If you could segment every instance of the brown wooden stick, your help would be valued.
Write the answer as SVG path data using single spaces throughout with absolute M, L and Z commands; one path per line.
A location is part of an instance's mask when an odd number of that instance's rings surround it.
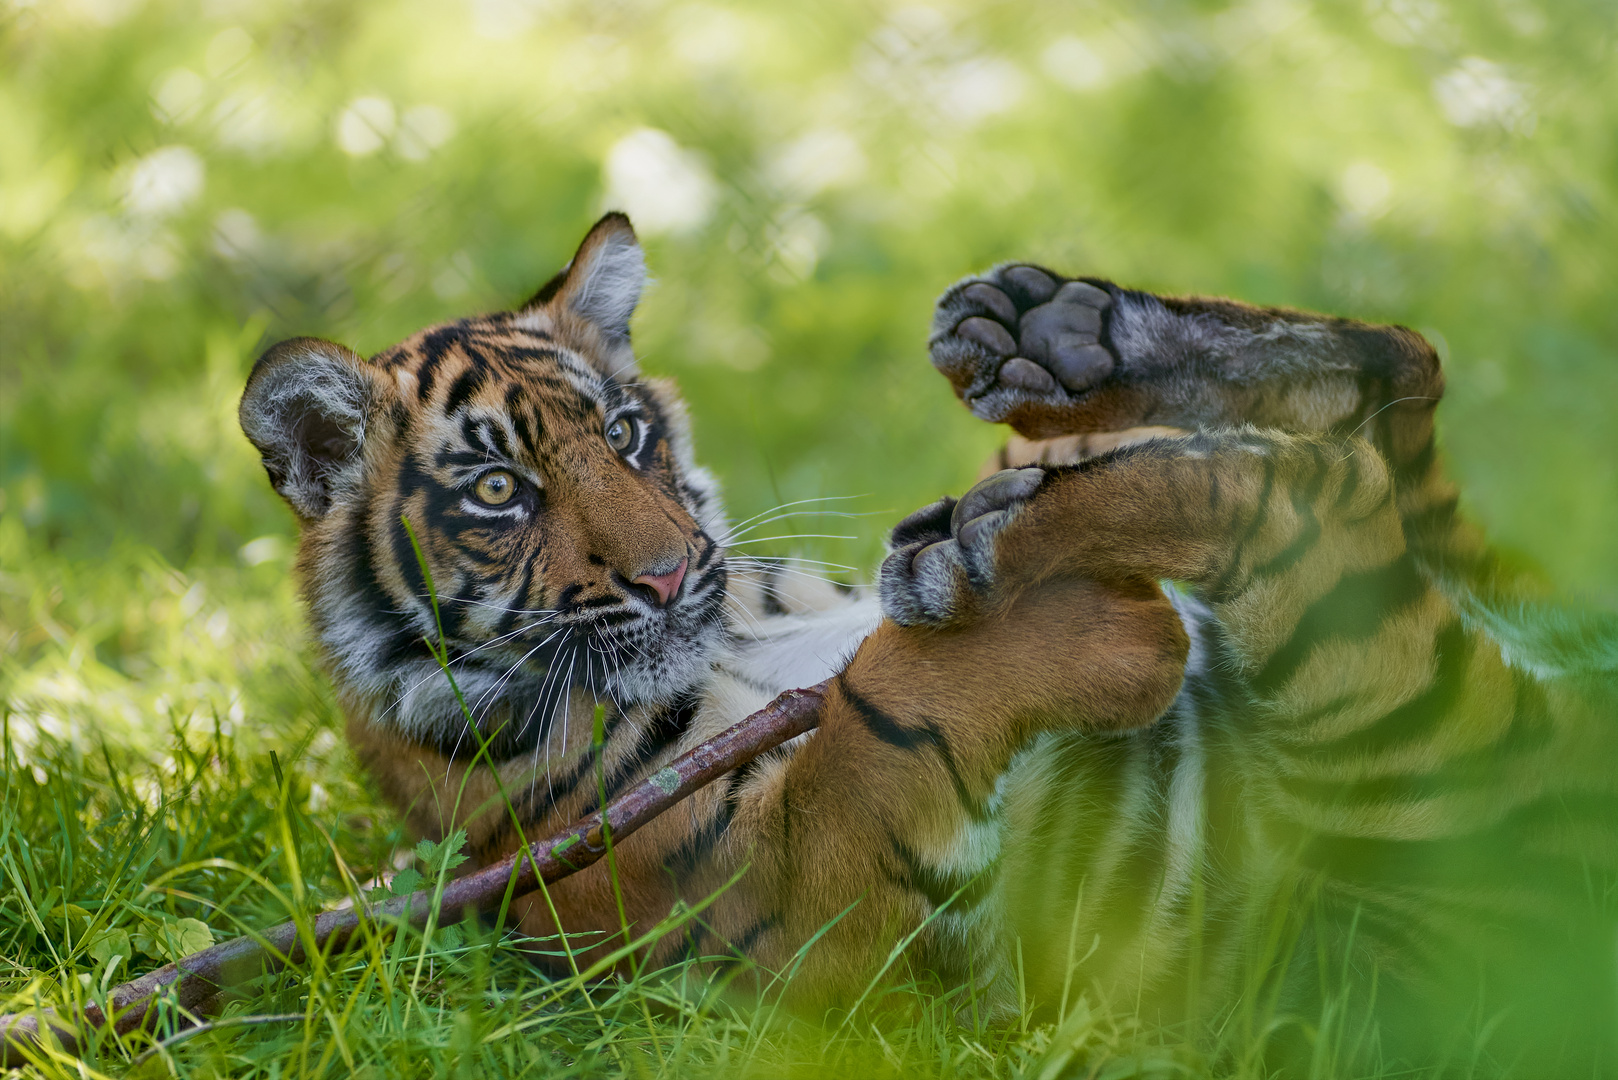
M 445 883 L 438 912 L 496 909 L 508 892 L 519 896 L 537 887 L 538 881 L 555 882 L 589 866 L 606 854 L 608 837 L 616 843 L 702 787 L 757 756 L 815 727 L 826 684 L 785 692 L 761 710 L 681 756 L 612 803 L 561 832 L 474 873 Z M 125 1035 L 147 1024 L 156 997 L 172 987 L 172 1001 L 193 1014 L 214 995 L 261 974 L 307 958 L 296 924 L 288 921 L 258 935 L 225 941 L 110 990 L 114 1032 Z M 385 918 L 423 927 L 434 912 L 432 888 L 372 905 L 320 913 L 313 922 L 314 946 L 330 955 L 346 951 L 365 922 Z M 65 1049 L 78 1052 L 78 1026 L 104 1027 L 108 1019 L 99 1007 L 90 1004 L 77 1022 L 64 1025 L 50 1012 L 0 1015 L 0 1068 L 24 1065 L 23 1048 L 38 1044 L 41 1023 L 47 1024 Z

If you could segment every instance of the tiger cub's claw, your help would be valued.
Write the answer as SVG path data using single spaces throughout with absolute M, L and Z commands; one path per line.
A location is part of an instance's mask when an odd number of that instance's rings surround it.
M 975 485 L 958 501 L 944 498 L 910 515 L 895 527 L 891 541 L 892 550 L 880 570 L 880 593 L 885 615 L 902 625 L 943 625 L 966 618 L 995 584 L 995 540 L 1044 481 L 1045 471 L 1037 467 L 1001 471 Z
M 1114 301 L 1106 289 L 1082 280 L 1067 281 L 1034 265 L 1001 266 L 982 276 L 965 279 L 945 293 L 937 305 L 929 347 L 934 366 L 949 378 L 960 398 L 982 419 L 1000 422 L 1022 405 L 1065 406 L 1105 380 L 1116 368 L 1116 359 L 1106 343 L 1105 314 Z

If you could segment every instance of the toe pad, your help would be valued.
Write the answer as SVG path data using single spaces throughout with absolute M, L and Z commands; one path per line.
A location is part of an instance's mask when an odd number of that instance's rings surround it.
M 955 506 L 952 515 L 952 529 L 958 534 L 963 526 L 973 520 L 991 512 L 1008 508 L 1032 496 L 1046 478 L 1045 470 L 1037 468 L 1023 468 L 998 472 L 970 489 Z

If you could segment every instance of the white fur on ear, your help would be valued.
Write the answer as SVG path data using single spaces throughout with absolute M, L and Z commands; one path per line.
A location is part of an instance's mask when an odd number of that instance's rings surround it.
M 619 212 L 609 212 L 593 226 L 570 262 L 523 307 L 523 314 L 532 316 L 544 311 L 569 314 L 592 324 L 612 348 L 629 342 L 629 322 L 649 281 L 643 252 L 627 216 Z
M 369 418 L 373 415 L 379 388 L 362 359 L 345 347 L 311 337 L 285 341 L 265 353 L 253 367 L 238 411 L 241 427 L 260 453 L 271 482 L 302 520 L 321 518 L 331 507 L 334 491 L 360 457 Z
M 591 251 L 583 265 L 576 261 L 569 275 L 568 304 L 578 314 L 593 323 L 612 339 L 626 339 L 629 334 L 629 321 L 639 302 L 648 279 L 644 253 L 625 219 L 624 230 L 611 232 Z

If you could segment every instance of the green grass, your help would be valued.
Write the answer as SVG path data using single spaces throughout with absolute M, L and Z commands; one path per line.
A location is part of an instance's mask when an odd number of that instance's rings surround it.
M 356 780 L 324 685 L 309 676 L 296 642 L 296 611 L 284 600 L 238 631 L 260 643 L 241 663 L 207 642 L 219 608 L 196 599 L 207 587 L 134 550 L 111 558 L 97 572 L 121 583 L 115 609 L 89 596 L 81 566 L 17 559 L 18 529 L 3 530 L 8 565 L 27 568 L 33 591 L 8 575 L 4 612 L 11 626 L 24 610 L 46 636 L 13 699 L 14 710 L 5 728 L 5 782 L 0 794 L 0 871 L 7 879 L 0 908 L 0 990 L 8 1010 L 47 1005 L 63 1012 L 104 997 L 107 987 L 209 943 L 310 913 L 359 893 L 369 879 L 401 870 L 399 888 L 440 880 L 454 864 L 429 845 L 412 847 Z M 123 1041 L 91 1032 L 84 1065 L 105 1075 L 262 1076 L 617 1075 L 640 1076 L 1041 1076 L 1068 1059 L 1104 1064 L 1107 1077 L 1186 1055 L 1077 1006 L 1065 1027 L 978 1029 L 956 1024 L 960 996 L 905 983 L 874 993 L 856 1015 L 819 1024 L 752 1001 L 753 972 L 713 983 L 686 969 L 642 973 L 638 978 L 548 981 L 522 956 L 522 940 L 474 920 L 430 930 L 369 938 L 349 955 L 322 957 L 244 988 L 205 1032 L 175 1039 L 172 1019 Z M 110 639 L 146 679 L 141 684 L 95 658 Z M 80 1076 L 78 1063 L 42 1051 L 36 1069 L 45 1076 Z M 96 721 L 123 716 L 122 730 Z
M 286 550 L 252 552 L 256 566 L 185 575 L 135 545 L 116 546 L 94 564 L 30 549 L 15 522 L 0 523 L 0 614 L 15 640 L 0 792 L 0 992 L 6 1011 L 45 1007 L 69 1015 L 116 984 L 211 943 L 379 893 L 384 877 L 396 892 L 439 886 L 460 860 L 454 844 L 413 843 L 369 792 L 339 736 L 340 719 L 324 682 L 310 671 L 285 573 Z M 453 1076 L 812 1077 L 1263 1077 L 1263 1047 L 1280 1029 L 1301 1027 L 1316 1044 L 1316 1076 L 1379 1076 L 1375 1069 L 1336 1067 L 1336 1057 L 1353 1058 L 1360 1034 L 1332 1000 L 1314 1017 L 1275 1016 L 1258 980 L 1240 1010 L 1206 1031 L 1154 1030 L 1075 993 L 1059 1023 L 1023 1016 L 986 1024 L 960 989 L 917 980 L 897 942 L 888 981 L 873 985 L 849 1014 L 801 1017 L 755 994 L 771 973 L 737 970 L 715 980 L 683 967 L 612 978 L 599 962 L 576 978 L 546 979 L 523 954 L 526 947 L 556 952 L 561 943 L 525 941 L 485 918 L 418 930 L 366 934 L 349 954 L 321 956 L 243 987 L 202 1030 L 191 1030 L 166 1006 L 155 1029 L 121 1039 L 90 1030 L 82 1062 L 41 1048 L 33 1069 L 41 1076 Z M 258 579 L 259 604 L 210 599 L 243 579 Z M 1298 912 L 1276 909 L 1271 948 L 1283 952 Z M 701 907 L 676 913 L 657 931 L 674 932 Z
M 754 1003 L 751 971 L 713 982 L 685 969 L 644 972 L 634 979 L 546 980 L 522 956 L 522 940 L 473 919 L 427 932 L 370 937 L 353 953 L 316 960 L 248 986 L 202 1032 L 180 1035 L 163 1012 L 157 1030 L 121 1039 L 91 1032 L 82 1063 L 41 1049 L 35 1066 L 39 1075 L 228 1076 L 805 1076 L 1100 1077 L 1177 1076 L 1196 1071 L 1203 1052 L 1174 1034 L 1134 1030 L 1127 1018 L 1100 1014 L 1078 997 L 1061 1025 L 1008 1024 L 978 1030 L 956 1018 L 967 1007 L 960 995 L 904 979 L 871 995 L 855 1014 L 818 1022 Z M 361 879 L 397 868 L 412 852 L 397 833 L 378 826 L 386 816 L 345 779 L 351 767 L 330 745 L 330 714 L 316 693 L 300 723 L 277 731 L 297 747 L 279 782 L 261 741 L 235 734 L 199 700 L 176 701 L 171 724 L 147 756 L 103 744 L 87 755 L 47 735 L 24 750 L 10 741 L 0 821 L 0 863 L 13 888 L 0 911 L 6 1009 L 45 1005 L 65 1012 L 103 997 L 108 986 L 220 938 L 302 916 L 359 891 Z M 432 876 L 450 863 L 428 850 L 412 867 Z M 112 959 L 107 943 L 135 954 Z

